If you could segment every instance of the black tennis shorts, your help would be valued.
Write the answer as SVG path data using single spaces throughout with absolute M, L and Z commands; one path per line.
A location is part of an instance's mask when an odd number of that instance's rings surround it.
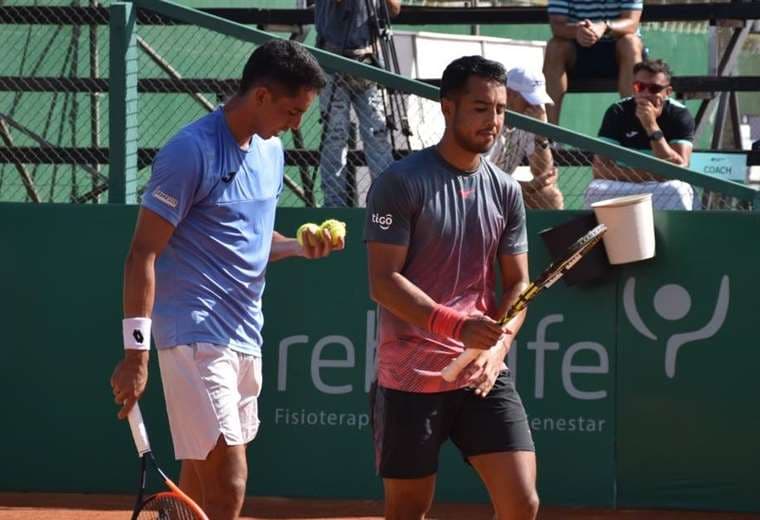
M 477 396 L 473 390 L 465 389 L 436 393 L 415 393 L 389 389 L 373 384 L 370 393 L 370 408 L 373 431 L 377 473 L 384 478 L 421 478 L 437 473 L 439 451 L 442 444 L 449 438 L 456 445 L 465 459 L 471 456 L 491 453 L 515 451 L 535 451 L 525 411 L 517 391 L 510 371 L 506 370 L 500 373 L 490 393 L 484 398 Z
M 619 68 L 617 63 L 616 48 L 616 40 L 612 39 L 602 39 L 591 47 L 583 47 L 575 41 L 576 57 L 575 66 L 569 74 L 570 78 L 617 78 L 619 73 Z

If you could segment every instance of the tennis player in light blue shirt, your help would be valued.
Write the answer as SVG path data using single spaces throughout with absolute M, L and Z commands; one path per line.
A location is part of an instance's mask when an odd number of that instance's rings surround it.
M 142 207 L 149 209 L 175 226 L 175 231 L 156 263 L 156 289 L 153 313 L 153 334 L 159 349 L 198 342 L 225 345 L 239 352 L 260 356 L 262 323 L 261 299 L 265 283 L 264 277 L 272 242 L 275 211 L 283 180 L 283 148 L 277 136 L 265 140 L 254 134 L 247 149 L 241 149 L 229 129 L 221 108 L 181 130 L 160 152 L 154 162 L 151 178 L 144 192 Z
M 244 500 L 247 475 L 246 446 L 259 431 L 258 397 L 261 390 L 262 300 L 267 262 L 291 256 L 321 258 L 344 246 L 342 239 L 333 246 L 330 234 L 310 233 L 303 245 L 274 231 L 275 209 L 283 186 L 284 152 L 277 133 L 299 127 L 302 117 L 325 84 L 324 74 L 311 54 L 295 42 L 273 40 L 257 48 L 245 66 L 238 92 L 222 107 L 182 129 L 160 151 L 154 161 L 125 267 L 123 337 L 125 355 L 112 374 L 111 383 L 120 418 L 125 418 L 145 390 L 151 332 L 157 345 L 161 376 L 176 459 L 182 460 L 179 486 L 201 505 L 209 518 L 227 520 L 237 519 Z

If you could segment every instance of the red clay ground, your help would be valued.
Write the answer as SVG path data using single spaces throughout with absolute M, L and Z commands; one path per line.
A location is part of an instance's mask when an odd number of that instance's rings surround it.
M 0 520 L 128 520 L 132 497 L 103 495 L 62 494 L 0 493 Z M 374 501 L 349 501 L 303 500 L 272 498 L 249 498 L 245 505 L 242 518 L 249 520 L 382 520 L 382 504 Z M 760 514 L 720 513 L 673 511 L 624 511 L 542 508 L 538 520 L 743 520 L 760 520 Z M 489 506 L 483 505 L 435 504 L 429 519 L 444 520 L 488 520 L 492 518 Z

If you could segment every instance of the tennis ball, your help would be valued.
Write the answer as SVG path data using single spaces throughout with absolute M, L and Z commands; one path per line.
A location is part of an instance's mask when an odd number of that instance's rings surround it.
M 340 221 L 333 219 L 328 219 L 323 222 L 319 228 L 328 230 L 332 238 L 332 245 L 338 245 L 341 239 L 345 240 L 346 232 L 346 226 L 345 222 Z
M 298 229 L 296 235 L 297 240 L 299 244 L 303 247 L 304 243 L 304 233 L 308 231 L 314 235 L 321 234 L 321 228 L 317 224 L 310 222 L 301 225 Z M 310 240 L 308 245 L 314 246 L 315 244 Z

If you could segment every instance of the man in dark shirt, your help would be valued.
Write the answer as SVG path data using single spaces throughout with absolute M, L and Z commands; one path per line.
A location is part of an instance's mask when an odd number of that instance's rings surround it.
M 611 106 L 605 114 L 599 133 L 601 139 L 629 148 L 651 154 L 658 158 L 688 168 L 692 150 L 694 134 L 694 120 L 685 106 L 671 99 L 671 72 L 667 64 L 661 60 L 640 62 L 634 66 L 633 97 L 620 100 Z M 590 204 L 599 200 L 618 196 L 643 193 L 652 193 L 654 206 L 658 209 L 694 209 L 694 192 L 690 185 L 681 181 L 663 179 L 648 172 L 623 166 L 607 158 L 595 156 L 593 163 L 593 180 L 586 191 L 586 203 Z
M 498 519 L 534 520 L 538 509 L 534 447 L 524 408 L 504 359 L 525 317 L 522 312 L 503 329 L 496 321 L 529 283 L 524 203 L 519 183 L 482 156 L 492 147 L 503 126 L 507 103 L 504 68 L 500 64 L 475 55 L 454 60 L 443 73 L 440 94 L 446 128 L 439 144 L 414 153 L 390 166 L 373 184 L 368 195 L 365 230 L 368 252 L 370 294 L 380 307 L 376 381 L 370 394 L 377 469 L 384 482 L 387 519 L 423 519 L 433 500 L 440 446 L 450 439 L 479 474 L 489 492 Z M 480 349 L 479 356 L 453 383 L 441 378 L 441 371 L 466 348 Z M 502 297 L 496 298 L 496 283 L 500 284 Z M 497 263 L 502 276 L 496 276 Z

